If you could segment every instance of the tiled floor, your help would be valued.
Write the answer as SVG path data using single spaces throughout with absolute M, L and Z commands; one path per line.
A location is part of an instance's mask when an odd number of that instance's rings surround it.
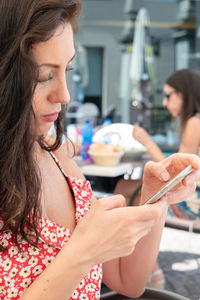
M 165 289 L 175 292 L 192 300 L 200 300 L 200 234 L 165 227 L 164 229 L 160 247 L 160 251 L 158 260 L 161 267 L 164 272 L 166 282 Z
M 200 300 L 200 238 L 200 234 L 196 233 L 189 232 L 182 230 L 174 229 L 165 227 L 163 232 L 158 260 L 161 267 L 164 272 L 166 281 L 165 288 L 166 290 L 174 292 L 187 298 L 193 300 Z M 103 284 L 102 289 L 102 293 L 109 291 Z

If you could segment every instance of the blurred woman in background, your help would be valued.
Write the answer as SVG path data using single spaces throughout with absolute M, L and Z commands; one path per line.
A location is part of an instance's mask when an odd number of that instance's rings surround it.
M 180 118 L 180 135 L 181 141 L 179 149 L 179 152 L 186 153 L 200 154 L 200 74 L 190 69 L 184 69 L 177 71 L 168 78 L 164 86 L 164 93 L 163 106 L 165 106 L 171 114 L 173 118 Z M 197 192 L 184 202 L 178 205 L 171 206 L 170 209 L 171 214 L 181 218 L 192 219 L 200 218 L 200 199 L 198 199 L 198 190 Z M 134 125 L 133 132 L 133 137 L 146 147 L 148 152 L 154 161 L 159 161 L 165 158 L 165 155 L 158 146 L 151 138 L 145 129 L 138 125 Z

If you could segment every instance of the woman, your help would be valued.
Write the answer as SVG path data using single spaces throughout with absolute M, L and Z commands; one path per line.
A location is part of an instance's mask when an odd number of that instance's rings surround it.
M 167 108 L 174 118 L 179 117 L 181 122 L 181 142 L 179 152 L 186 153 L 191 153 L 198 154 L 200 143 L 200 132 L 196 129 L 200 127 L 200 75 L 194 71 L 189 69 L 183 69 L 176 72 L 168 78 L 164 86 L 164 93 L 163 106 Z M 155 161 L 161 161 L 165 156 L 155 143 L 151 139 L 147 132 L 142 128 L 135 124 L 133 132 L 133 137 L 143 144 L 147 149 L 150 154 Z
M 181 128 L 180 132 L 181 134 L 181 141 L 179 149 L 179 152 L 184 153 L 190 153 L 199 154 L 200 144 L 200 131 L 197 129 L 200 128 L 200 75 L 194 71 L 189 69 L 183 69 L 176 72 L 168 78 L 164 86 L 164 94 L 163 105 L 167 108 L 174 118 L 180 118 Z M 170 213 L 179 217 L 193 219 L 200 218 L 200 205 L 197 192 L 185 202 L 178 206 L 177 205 L 170 207 Z M 133 137 L 136 139 L 146 147 L 149 153 L 155 161 L 159 161 L 165 158 L 165 154 L 160 149 L 152 140 L 149 135 L 144 129 L 137 125 L 135 125 L 133 131 Z
M 190 194 L 195 188 L 194 182 L 200 177 L 199 158 L 194 155 L 175 155 L 159 163 L 149 163 L 145 169 L 141 204 L 161 187 L 164 182 L 191 163 L 194 169 L 193 173 L 176 189 L 156 204 L 138 207 L 124 207 L 124 197 L 118 195 L 95 201 L 88 183 L 72 159 L 73 148 L 69 142 L 61 144 L 62 133 L 63 109 L 70 99 L 66 81 L 66 73 L 71 67 L 71 61 L 74 56 L 73 33 L 81 6 L 79 0 L 1 0 L 0 5 L 1 27 L 0 32 L 1 50 L 0 87 L 1 117 L 0 136 L 1 149 L 0 182 L 0 220 L 1 224 L 0 239 L 1 243 L 0 262 L 0 299 L 7 299 L 37 300 L 86 299 L 99 299 L 103 265 L 103 280 L 110 288 L 131 297 L 136 297 L 143 293 L 145 283 L 157 256 L 161 234 L 168 205 Z M 53 122 L 56 129 L 56 141 L 49 141 L 48 132 Z

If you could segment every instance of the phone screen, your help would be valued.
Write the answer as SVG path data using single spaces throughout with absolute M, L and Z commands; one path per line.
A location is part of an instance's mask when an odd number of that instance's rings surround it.
M 165 185 L 156 193 L 142 205 L 149 204 L 151 204 L 156 202 L 157 201 L 163 196 L 170 190 L 179 183 L 188 175 L 192 172 L 193 169 L 191 165 L 189 165 L 182 171 L 177 175 L 170 181 Z

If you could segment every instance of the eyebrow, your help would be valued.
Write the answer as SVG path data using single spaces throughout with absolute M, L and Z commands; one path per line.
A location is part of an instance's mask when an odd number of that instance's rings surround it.
M 58 64 L 50 63 L 43 63 L 45 64 L 41 64 L 38 66 L 39 68 L 44 66 L 47 67 L 59 68 L 59 65 Z M 68 63 L 70 63 L 74 58 L 76 54 L 74 54 L 71 59 L 70 59 Z

